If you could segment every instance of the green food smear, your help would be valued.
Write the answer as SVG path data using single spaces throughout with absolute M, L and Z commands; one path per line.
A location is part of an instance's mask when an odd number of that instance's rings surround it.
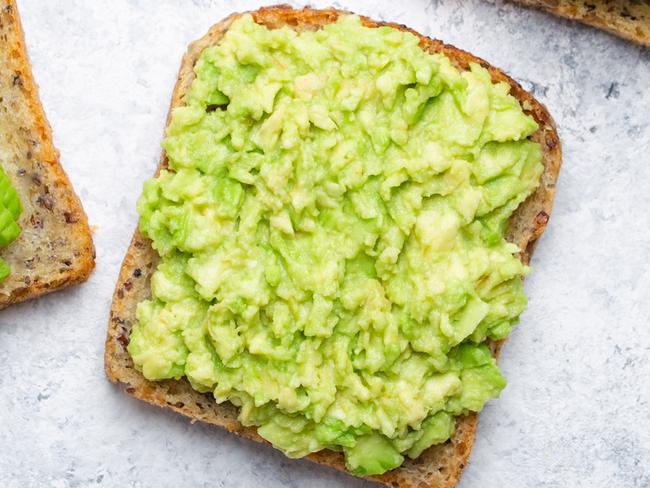
M 18 194 L 11 181 L 0 165 L 0 249 L 9 245 L 20 235 L 20 228 L 17 221 L 23 210 L 20 201 Z M 10 275 L 10 269 L 7 263 L 0 257 L 0 283 Z
M 518 247 L 503 239 L 511 213 L 537 187 L 542 170 L 540 146 L 527 138 L 539 127 L 510 94 L 507 83 L 492 83 L 488 71 L 476 64 L 461 72 L 444 55 L 424 53 L 414 35 L 387 27 L 365 28 L 356 16 L 345 16 L 315 32 L 297 33 L 289 28 L 268 30 L 246 15 L 234 21 L 220 43 L 202 51 L 184 106 L 174 109 L 164 144 L 170 168 L 146 183 L 139 203 L 140 227 L 162 258 L 151 280 L 152 299 L 140 303 L 128 348 L 136 366 L 151 380 L 186 377 L 197 391 L 212 392 L 218 402 L 230 401 L 240 408 L 239 421 L 258 427 L 258 433 L 292 458 L 327 448 L 344 452 L 348 469 L 359 476 L 383 473 L 453 435 L 456 416 L 481 409 L 488 399 L 496 397 L 506 384 L 485 343 L 506 337 L 526 305 L 521 278 L 530 270 L 517 259 Z

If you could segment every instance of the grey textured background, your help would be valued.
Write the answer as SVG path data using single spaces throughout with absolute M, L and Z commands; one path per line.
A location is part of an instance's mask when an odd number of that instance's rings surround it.
M 565 155 L 554 212 L 533 261 L 534 271 L 526 285 L 531 305 L 502 353 L 501 366 L 510 383 L 507 390 L 483 412 L 474 450 L 461 487 L 650 487 L 650 270 L 650 51 L 589 28 L 500 2 L 466 1 L 378 0 L 334 3 L 377 18 L 396 21 L 475 53 L 512 74 L 548 106 L 559 127 Z M 303 461 L 290 461 L 277 452 L 130 399 L 108 383 L 103 373 L 103 345 L 113 284 L 136 221 L 135 203 L 143 182 L 154 170 L 168 104 L 180 59 L 186 45 L 231 11 L 257 8 L 257 1 L 149 1 L 21 0 L 20 7 L 33 66 L 62 161 L 84 203 L 95 232 L 98 266 L 88 284 L 0 312 L 0 487 L 170 486 L 248 487 L 367 486 L 362 482 Z

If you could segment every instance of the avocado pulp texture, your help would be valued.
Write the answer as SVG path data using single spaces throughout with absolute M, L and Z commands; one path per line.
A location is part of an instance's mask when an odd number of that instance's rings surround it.
M 5 247 L 12 243 L 20 234 L 21 230 L 17 222 L 22 212 L 22 207 L 19 196 L 11 181 L 4 171 L 0 164 L 0 248 Z M 11 274 L 10 266 L 0 257 L 0 283 Z
M 234 21 L 218 44 L 204 49 L 195 67 L 195 78 L 181 108 L 174 108 L 164 144 L 170 167 L 146 183 L 138 204 L 141 230 L 161 256 L 151 282 L 152 299 L 140 302 L 128 349 L 137 368 L 150 380 L 186 377 L 197 391 L 212 392 L 218 402 L 229 401 L 240 407 L 239 420 L 293 458 L 326 448 L 344 452 L 348 469 L 358 476 L 383 473 L 452 436 L 457 415 L 479 410 L 506 385 L 485 342 L 506 337 L 526 305 L 521 278 L 529 271 L 514 254 L 520 249 L 503 239 L 508 219 L 521 202 L 536 189 L 542 170 L 540 146 L 527 138 L 539 127 L 510 94 L 507 83 L 492 83 L 488 71 L 474 63 L 469 71 L 458 71 L 444 55 L 424 53 L 414 35 L 388 27 L 366 28 L 356 16 L 345 16 L 315 32 L 298 33 L 289 28 L 269 30 L 246 15 Z

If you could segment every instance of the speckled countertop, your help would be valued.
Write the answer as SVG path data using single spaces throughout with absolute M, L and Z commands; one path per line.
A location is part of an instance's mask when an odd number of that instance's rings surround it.
M 559 127 L 565 155 L 553 216 L 533 260 L 534 273 L 525 283 L 531 305 L 502 352 L 501 366 L 510 383 L 506 391 L 482 413 L 475 448 L 460 487 L 650 487 L 650 78 L 650 51 L 589 28 L 498 1 L 461 1 L 377 0 L 336 2 L 335 6 L 398 22 L 472 52 L 505 69 L 547 105 Z M 29 52 L 62 162 L 81 197 L 92 224 L 96 225 L 97 269 L 87 284 L 0 312 L 0 487 L 110 487 L 292 487 L 371 486 L 305 461 L 290 461 L 276 451 L 129 399 L 106 381 L 103 370 L 103 345 L 112 290 L 136 220 L 135 203 L 143 182 L 155 169 L 165 116 L 180 59 L 186 45 L 230 12 L 259 7 L 256 1 L 111 0 L 19 0 Z

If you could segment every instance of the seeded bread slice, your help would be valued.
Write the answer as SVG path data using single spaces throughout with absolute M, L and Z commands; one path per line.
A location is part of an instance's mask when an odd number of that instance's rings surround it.
M 121 385 L 127 393 L 154 405 L 169 408 L 190 418 L 214 424 L 245 437 L 265 443 L 254 428 L 242 426 L 237 420 L 237 409 L 229 403 L 217 404 L 212 395 L 197 393 L 186 380 L 153 382 L 146 380 L 135 368 L 126 348 L 135 318 L 136 304 L 150 297 L 150 278 L 158 262 L 158 255 L 151 247 L 150 242 L 136 231 L 123 264 L 113 299 L 105 353 L 105 368 L 110 381 Z M 470 62 L 477 62 L 487 68 L 495 81 L 504 81 L 512 85 L 512 92 L 541 126 L 533 137 L 542 144 L 545 169 L 539 189 L 520 206 L 512 220 L 509 238 L 522 248 L 521 260 L 528 262 L 534 244 L 545 228 L 551 209 L 555 185 L 561 162 L 561 150 L 555 127 L 546 109 L 501 71 L 471 55 L 439 41 L 426 38 L 403 26 L 381 23 L 363 17 L 364 24 L 371 27 L 385 25 L 411 32 L 419 37 L 422 49 L 432 52 L 444 52 L 460 69 L 467 69 Z M 374 476 L 369 479 L 394 487 L 450 487 L 455 485 L 468 458 L 473 442 L 477 421 L 477 415 L 469 415 L 458 419 L 455 435 L 446 443 L 429 448 L 417 460 L 408 460 L 399 468 L 380 476 Z M 315 10 L 308 8 L 296 10 L 286 6 L 275 6 L 251 12 L 255 21 L 270 28 L 289 26 L 297 31 L 314 30 L 334 21 L 345 12 L 333 9 Z M 172 108 L 183 104 L 183 98 L 194 77 L 193 66 L 205 48 L 218 42 L 231 24 L 240 14 L 234 14 L 212 27 L 206 36 L 191 44 L 183 60 L 171 104 Z M 324 450 L 309 456 L 315 462 L 345 471 L 344 459 L 340 453 Z M 167 166 L 168 162 L 163 151 L 159 169 Z
M 85 280 L 93 269 L 95 254 L 90 230 L 81 204 L 59 162 L 59 153 L 53 146 L 51 131 L 39 99 L 26 51 L 22 28 L 14 0 L 0 0 L 0 164 L 18 192 L 24 210 L 18 222 L 22 231 L 18 239 L 7 247 L 0 250 L 0 256 L 10 265 L 12 275 L 0 283 L 0 310 L 14 303 L 29 299 Z
M 542 9 L 558 16 L 579 21 L 586 24 L 602 29 L 626 39 L 650 47 L 650 1 L 646 0 L 514 0 L 521 4 Z

